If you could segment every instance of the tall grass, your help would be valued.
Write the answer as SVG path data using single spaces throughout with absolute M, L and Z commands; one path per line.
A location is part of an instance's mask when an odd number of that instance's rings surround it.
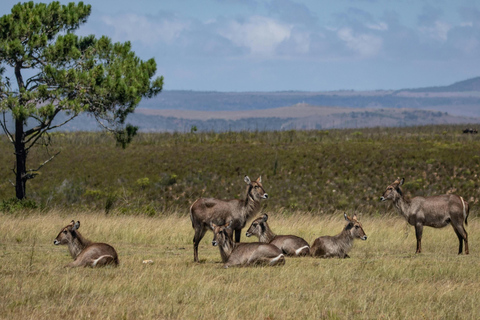
M 478 284 L 480 280 L 478 247 L 480 231 L 480 224 L 477 218 L 470 219 L 467 229 L 470 236 L 471 255 L 457 256 L 458 241 L 451 228 L 439 229 L 425 228 L 423 244 L 424 253 L 415 256 L 415 232 L 397 214 L 377 217 L 367 215 L 359 217 L 368 236 L 368 241 L 356 241 L 348 259 L 288 258 L 284 267 L 262 267 L 223 269 L 218 249 L 211 246 L 211 233 L 207 234 L 200 246 L 199 255 L 203 263 L 193 264 L 192 230 L 190 220 L 181 213 L 159 217 L 106 215 L 101 212 L 88 212 L 73 214 L 67 210 L 56 210 L 48 213 L 34 212 L 27 214 L 0 214 L 0 319 L 286 319 L 480 319 Z M 83 235 L 93 240 L 110 243 L 118 250 L 121 265 L 117 268 L 92 269 L 88 268 L 70 269 L 62 267 L 72 260 L 66 247 L 54 246 L 53 241 L 60 229 L 73 219 L 80 220 Z M 303 237 L 310 243 L 318 236 L 339 233 L 344 225 L 343 212 L 338 211 L 329 217 L 302 213 L 288 216 L 268 211 L 270 227 L 278 234 L 296 234 Z M 145 259 L 154 260 L 153 264 L 142 264 Z
M 385 211 L 385 206 L 378 205 L 378 200 L 385 187 L 398 177 L 405 177 L 405 191 L 411 195 L 428 195 L 451 192 L 460 194 L 473 205 L 479 202 L 480 146 L 480 135 L 463 135 L 461 126 L 425 126 L 427 127 L 358 129 L 352 130 L 202 133 L 142 133 L 124 150 L 116 147 L 112 137 L 103 133 L 82 132 L 53 134 L 49 147 L 40 145 L 29 153 L 29 168 L 35 168 L 51 155 L 59 151 L 59 155 L 42 169 L 40 175 L 27 183 L 27 196 L 43 209 L 102 211 L 112 214 L 142 214 L 152 216 L 163 215 L 173 211 L 187 213 L 190 205 L 197 197 L 242 198 L 245 190 L 243 176 L 248 175 L 255 180 L 260 174 L 271 199 L 263 203 L 264 209 L 291 214 L 299 210 L 314 213 L 330 213 L 336 210 L 352 210 L 375 215 Z M 12 172 L 14 161 L 13 150 L 4 135 L 0 137 L 0 201 L 14 197 L 14 190 L 9 180 L 14 181 Z

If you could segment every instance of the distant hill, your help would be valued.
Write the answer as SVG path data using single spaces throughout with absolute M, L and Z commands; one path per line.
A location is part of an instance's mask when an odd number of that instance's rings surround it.
M 398 91 L 424 92 L 469 92 L 480 91 L 480 77 L 473 78 L 457 82 L 453 84 L 446 86 L 431 87 L 411 89 L 404 89 Z
M 403 108 L 446 112 L 457 116 L 480 117 L 480 77 L 458 82 L 448 86 L 398 90 L 358 91 L 349 90 L 321 92 L 284 91 L 278 92 L 213 92 L 191 91 L 165 91 L 154 98 L 142 101 L 139 108 L 164 110 L 227 111 L 261 110 L 285 107 L 303 103 L 315 106 L 321 106 L 355 108 Z
M 340 128 L 391 127 L 415 126 L 437 124 L 465 124 L 480 123 L 480 118 L 454 116 L 445 112 L 395 108 L 391 109 L 359 108 L 321 107 L 304 104 L 299 104 L 292 106 L 273 109 L 217 112 L 203 111 L 190 111 L 178 112 L 177 116 L 171 116 L 176 113 L 169 110 L 157 110 L 137 108 L 136 112 L 127 118 L 127 122 L 133 125 L 138 126 L 141 132 L 189 132 L 193 129 L 200 131 L 213 131 L 220 132 L 233 131 L 314 130 L 324 130 Z M 82 115 L 61 128 L 65 131 L 96 131 L 101 129 L 93 118 L 87 115 Z M 57 121 L 62 121 L 61 117 Z
M 142 101 L 135 113 L 128 116 L 127 122 L 137 126 L 144 132 L 162 131 L 175 132 L 188 132 L 193 129 L 205 131 L 274 130 L 350 128 L 385 126 L 413 126 L 435 124 L 468 124 L 480 123 L 480 76 L 443 87 L 434 87 L 393 91 L 382 90 L 374 91 L 355 91 L 351 90 L 320 92 L 287 91 L 275 92 L 211 92 L 189 91 L 164 91 L 154 98 Z M 74 131 L 81 130 L 86 131 L 101 130 L 95 120 L 87 115 L 84 115 L 62 127 L 61 130 Z M 62 121 L 61 116 L 56 121 Z

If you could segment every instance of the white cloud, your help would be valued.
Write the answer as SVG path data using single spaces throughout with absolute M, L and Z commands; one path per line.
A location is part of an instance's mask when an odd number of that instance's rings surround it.
M 102 20 L 105 24 L 114 28 L 114 40 L 119 41 L 123 41 L 127 40 L 132 41 L 139 41 L 147 46 L 154 46 L 158 42 L 172 43 L 176 39 L 178 38 L 182 31 L 189 29 L 189 23 L 172 17 L 161 18 L 156 21 L 143 15 L 131 14 L 125 14 L 113 17 L 111 16 L 103 16 Z
M 388 29 L 388 25 L 384 22 L 378 22 L 380 23 L 370 24 L 366 24 L 367 28 L 374 30 L 383 31 L 387 31 Z
M 282 24 L 271 18 L 260 16 L 254 16 L 242 22 L 236 21 L 232 21 L 223 29 L 219 30 L 219 34 L 228 39 L 238 46 L 247 47 L 253 55 L 265 56 L 274 54 L 275 51 L 278 45 L 284 41 L 290 38 L 293 25 Z
M 383 42 L 381 38 L 374 35 L 362 33 L 364 34 L 355 35 L 351 28 L 344 27 L 337 31 L 337 36 L 343 41 L 344 41 L 348 48 L 359 54 L 362 57 L 371 57 L 377 55 L 380 51 L 382 47 Z
M 452 28 L 450 24 L 438 20 L 436 21 L 435 21 L 433 25 L 429 26 L 423 26 L 419 28 L 420 32 L 429 38 L 439 41 L 443 42 L 447 40 L 449 30 Z

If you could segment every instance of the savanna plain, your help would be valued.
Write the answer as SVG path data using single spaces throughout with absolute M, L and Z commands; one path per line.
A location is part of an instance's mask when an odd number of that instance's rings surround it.
M 27 184 L 28 205 L 16 203 L 8 179 L 13 161 L 12 154 L 1 151 L 0 219 L 0 319 L 263 319 L 479 319 L 480 281 L 480 224 L 478 219 L 480 139 L 473 135 L 462 135 L 459 126 L 436 126 L 415 128 L 272 132 L 156 134 L 142 134 L 125 150 L 115 147 L 110 137 L 100 133 L 70 133 L 53 135 L 51 144 L 33 151 L 31 161 L 39 163 L 50 153 L 62 152 Z M 198 197 L 237 198 L 245 196 L 244 174 L 256 179 L 260 174 L 269 199 L 262 202 L 262 213 L 268 213 L 270 226 L 276 234 L 296 234 L 311 243 L 317 236 L 338 234 L 344 227 L 343 213 L 357 214 L 368 237 L 366 241 L 356 240 L 349 259 L 287 258 L 284 266 L 223 269 L 218 248 L 211 246 L 212 233 L 207 233 L 199 248 L 200 263 L 193 263 L 193 233 L 187 206 Z M 457 255 L 458 241 L 451 227 L 424 230 L 421 254 L 415 254 L 415 231 L 395 211 L 391 204 L 378 202 L 385 188 L 398 177 L 405 177 L 404 189 L 407 196 L 430 195 L 452 192 L 463 196 L 471 206 L 467 229 L 469 236 L 470 255 Z M 80 232 L 90 240 L 112 244 L 119 254 L 120 267 L 70 269 L 62 267 L 71 261 L 67 248 L 52 244 L 58 232 L 73 219 L 81 221 Z M 11 148 L 4 136 L 0 138 L 1 150 Z M 243 234 L 242 241 L 255 241 Z

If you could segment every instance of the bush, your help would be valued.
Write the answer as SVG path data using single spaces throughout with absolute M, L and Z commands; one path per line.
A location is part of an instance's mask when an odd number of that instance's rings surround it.
M 13 213 L 20 211 L 35 209 L 39 208 L 38 207 L 35 201 L 30 199 L 26 199 L 20 200 L 16 198 L 11 198 L 6 200 L 2 200 L 0 203 L 0 211 L 4 212 Z

